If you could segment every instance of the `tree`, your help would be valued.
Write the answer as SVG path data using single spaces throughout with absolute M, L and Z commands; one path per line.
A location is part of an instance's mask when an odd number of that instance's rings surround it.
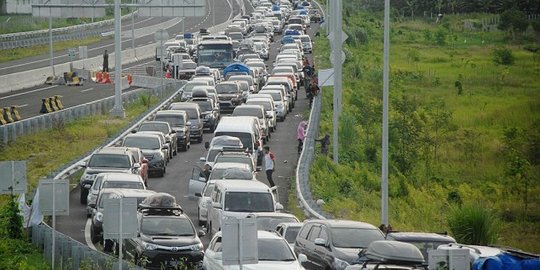
M 521 11 L 514 8 L 514 9 L 507 10 L 502 13 L 500 17 L 499 29 L 509 31 L 513 33 L 519 32 L 523 32 L 528 28 L 529 23 L 525 14 Z

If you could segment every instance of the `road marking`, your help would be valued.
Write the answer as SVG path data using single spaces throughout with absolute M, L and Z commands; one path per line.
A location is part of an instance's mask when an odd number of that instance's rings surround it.
M 30 105 L 28 104 L 24 104 L 16 107 L 21 108 L 22 108 Z
M 94 90 L 94 88 L 89 88 L 87 89 L 81 90 L 81 93 Z
M 91 240 L 90 233 L 91 220 L 88 218 L 85 226 L 85 230 L 84 233 L 85 239 L 87 246 L 91 248 L 92 249 L 97 251 L 96 247 L 95 246 L 92 242 Z
M 15 94 L 3 97 L 0 98 L 0 100 L 4 99 L 8 99 L 8 98 L 20 96 L 25 95 L 31 93 L 37 92 L 49 89 L 57 87 L 59 85 L 55 85 L 47 87 L 46 87 L 33 90 L 22 93 Z

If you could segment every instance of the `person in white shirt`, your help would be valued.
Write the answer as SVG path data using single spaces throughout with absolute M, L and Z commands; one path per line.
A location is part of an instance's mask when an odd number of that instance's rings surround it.
M 274 187 L 275 185 L 273 181 L 272 175 L 274 170 L 275 164 L 275 157 L 273 153 L 270 150 L 269 146 L 264 146 L 263 151 L 264 149 L 264 165 L 267 178 L 268 181 L 271 187 Z

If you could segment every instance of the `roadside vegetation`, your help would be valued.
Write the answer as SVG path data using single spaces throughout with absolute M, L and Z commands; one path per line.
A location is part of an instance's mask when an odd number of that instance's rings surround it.
M 409 10 L 400 2 L 400 9 L 392 11 L 390 82 L 389 220 L 394 230 L 448 232 L 463 243 L 494 244 L 509 246 L 536 253 L 540 252 L 540 79 L 539 24 L 515 9 L 508 8 L 500 15 L 484 13 L 454 15 L 449 10 L 439 22 L 427 12 L 419 7 Z M 343 46 L 347 59 L 344 65 L 343 109 L 340 121 L 340 165 L 334 164 L 330 156 L 317 155 L 310 172 L 312 191 L 316 198 L 321 198 L 326 202 L 324 209 L 337 217 L 365 221 L 376 225 L 380 224 L 380 202 L 383 38 L 382 1 L 345 2 L 343 27 L 349 38 Z M 324 88 L 323 93 L 323 111 L 321 119 L 321 134 L 332 134 L 332 88 Z M 320 68 L 329 67 L 328 55 L 330 51 L 327 38 L 322 32 L 315 45 L 316 66 Z M 467 234 L 465 228 L 475 228 L 475 233 Z M 425 1 L 405 1 L 417 5 Z M 499 12 L 494 8 L 481 11 Z
M 23 32 L 41 30 L 47 30 L 49 26 L 49 21 L 47 17 L 34 17 L 31 15 L 26 15 L 8 14 L 6 15 L 0 15 L 0 34 L 5 34 Z M 52 28 L 58 28 L 77 25 L 82 24 L 91 23 L 91 18 L 54 18 L 52 21 Z M 113 17 L 111 16 L 104 17 L 96 18 L 95 17 L 94 22 L 110 19 Z
M 115 136 L 133 120 L 149 109 L 153 105 L 157 103 L 157 99 L 142 95 L 140 101 L 126 107 L 126 118 L 120 119 L 105 115 L 90 116 L 71 123 L 57 122 L 52 130 L 45 130 L 32 135 L 20 137 L 17 141 L 4 145 L 0 145 L 0 161 L 15 160 L 27 160 L 27 168 L 28 190 L 33 191 L 37 186 L 40 178 L 49 176 L 51 172 L 58 170 L 60 165 L 66 164 L 103 144 L 106 140 Z M 43 253 L 31 244 L 26 233 L 21 229 L 22 219 L 18 216 L 17 205 L 12 203 L 11 197 L 7 195 L 0 195 L 0 257 L 5 259 L 0 260 L 0 269 L 45 269 L 50 268 L 43 258 Z

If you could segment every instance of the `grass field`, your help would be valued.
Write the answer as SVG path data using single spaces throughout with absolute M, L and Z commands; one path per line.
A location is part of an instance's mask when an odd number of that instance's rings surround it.
M 534 252 L 540 252 L 540 166 L 538 156 L 540 137 L 540 54 L 525 49 L 533 46 L 534 34 L 528 33 L 513 39 L 503 32 L 468 31 L 462 28 L 463 21 L 489 15 L 473 14 L 457 16 L 447 15 L 442 25 L 422 19 L 414 20 L 402 19 L 392 22 L 390 66 L 391 71 L 390 96 L 390 206 L 389 219 L 394 229 L 422 231 L 449 231 L 448 214 L 452 209 L 467 205 L 473 205 L 493 211 L 501 222 L 499 238 L 495 244 L 511 246 Z M 360 12 L 345 19 L 345 30 L 350 36 L 345 47 L 347 61 L 344 66 L 343 112 L 340 121 L 340 165 L 335 165 L 329 157 L 317 156 L 311 171 L 312 190 L 315 196 L 326 201 L 326 210 L 339 217 L 366 221 L 376 225 L 380 224 L 380 196 L 382 79 L 382 16 Z M 323 91 L 324 99 L 321 132 L 332 134 L 332 87 Z M 327 58 L 329 47 L 325 37 L 317 39 L 316 53 L 317 65 L 321 68 L 329 65 Z M 498 65 L 493 62 L 494 51 L 502 47 L 510 50 L 515 59 L 513 65 Z
M 4 34 L 22 32 L 48 29 L 49 25 L 48 18 L 44 18 L 34 17 L 30 15 L 0 15 L 0 34 Z M 52 27 L 57 28 L 70 26 L 82 24 L 91 22 L 91 18 L 54 18 L 52 22 Z M 95 17 L 94 22 L 113 18 L 109 15 L 108 17 L 96 18 Z

